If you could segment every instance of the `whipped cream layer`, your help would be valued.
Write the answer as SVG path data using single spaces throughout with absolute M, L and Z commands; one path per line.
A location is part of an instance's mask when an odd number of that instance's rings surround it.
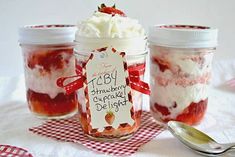
M 64 89 L 56 85 L 56 82 L 58 78 L 63 77 L 75 75 L 75 61 L 74 57 L 71 57 L 65 52 L 63 56 L 63 58 L 67 58 L 70 57 L 69 61 L 68 62 L 63 69 L 51 69 L 51 72 L 49 73 L 43 73 L 42 75 L 42 71 L 43 67 L 39 65 L 36 65 L 35 68 L 31 69 L 27 66 L 25 67 L 25 71 L 26 87 L 38 93 L 48 94 L 49 95 L 51 99 L 53 99 L 60 93 L 65 93 Z
M 208 49 L 191 49 L 189 50 L 185 49 L 169 48 L 157 46 L 150 46 L 151 51 L 151 55 L 160 59 L 165 63 L 163 64 L 168 64 L 168 69 L 164 70 L 164 76 L 167 73 L 172 75 L 181 77 L 181 76 L 185 75 L 189 76 L 189 75 L 193 77 L 200 76 L 206 73 L 211 72 L 212 67 L 211 62 L 212 64 L 213 55 L 212 50 Z M 163 75 L 161 72 L 160 75 Z
M 211 50 L 205 49 L 189 52 L 184 50 L 168 48 L 158 47 L 151 47 L 151 57 L 152 61 L 151 66 L 151 98 L 150 98 L 152 106 L 155 103 L 167 107 L 171 114 L 167 116 L 161 116 L 164 118 L 175 118 L 179 114 L 192 103 L 197 103 L 208 98 L 208 93 L 209 83 L 211 75 L 211 65 L 213 54 Z M 178 107 L 172 107 L 176 103 Z
M 151 104 L 154 105 L 154 103 L 167 107 L 171 114 L 166 116 L 162 115 L 163 118 L 176 118 L 183 110 L 189 106 L 192 102 L 197 103 L 208 98 L 208 89 L 209 89 L 208 85 L 202 84 L 197 84 L 190 86 L 184 87 L 173 84 L 169 85 L 165 87 L 158 84 L 155 84 L 155 88 L 151 89 L 152 94 L 150 100 L 151 98 Z M 173 107 L 176 102 L 177 106 Z
M 141 37 L 145 36 L 145 32 L 143 28 L 138 22 L 137 20 L 129 18 L 130 17 L 124 17 L 117 14 L 113 16 L 110 14 L 108 14 L 100 12 L 95 12 L 91 17 L 86 20 L 81 22 L 78 26 L 78 30 L 76 34 L 76 38 L 79 37 L 88 37 L 93 38 L 91 37 L 100 38 L 126 38 Z
M 117 14 L 113 16 L 112 15 L 100 12 L 95 12 L 91 17 L 86 20 L 81 22 L 78 26 L 78 30 L 77 30 L 75 39 L 76 43 L 75 51 L 84 54 L 89 53 L 94 50 L 105 47 L 114 47 L 117 51 L 121 51 L 126 52 L 127 55 L 133 55 L 142 54 L 146 52 L 147 43 L 146 36 L 145 32 L 143 28 L 138 22 L 137 20 L 126 17 L 121 16 Z M 136 61 L 139 62 L 139 60 L 137 57 Z

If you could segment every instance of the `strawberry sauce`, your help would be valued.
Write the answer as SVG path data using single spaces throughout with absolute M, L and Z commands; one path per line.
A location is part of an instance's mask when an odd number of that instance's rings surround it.
M 152 57 L 152 61 L 156 64 L 157 64 L 161 72 L 163 72 L 168 69 L 170 68 L 170 66 L 168 62 L 163 60 L 162 59 L 158 57 L 154 57 L 153 59 Z
M 171 118 L 171 109 L 165 106 L 155 103 L 155 104 L 151 106 L 151 110 L 155 113 L 153 113 L 155 118 L 156 117 L 165 123 L 166 123 L 171 120 L 181 121 L 190 125 L 194 125 L 200 123 L 203 118 L 206 111 L 208 100 L 209 99 L 204 99 L 206 100 L 202 100 L 197 103 L 192 102 L 191 104 L 180 113 L 175 117 L 177 118 Z M 159 114 L 161 115 L 163 116 L 159 116 Z M 165 115 L 165 119 L 164 117 Z
M 50 73 L 51 71 L 52 70 L 63 69 L 69 61 L 69 60 L 72 56 L 73 52 L 73 49 L 60 48 L 57 50 L 43 50 L 39 52 L 36 51 L 36 52 L 29 55 L 27 63 L 28 63 L 28 67 L 32 69 L 34 68 L 38 65 L 42 67 L 43 67 L 43 72 L 47 72 Z
M 73 93 L 69 95 L 63 94 L 65 93 L 60 93 L 53 99 L 50 98 L 47 94 L 39 93 L 33 91 L 29 89 L 28 88 L 27 94 L 27 98 L 29 105 L 30 110 L 39 115 L 48 116 L 58 116 L 65 115 L 74 111 L 77 107 L 77 97 L 76 92 Z
M 39 116 L 46 117 L 58 117 L 68 115 L 77 111 L 77 95 L 75 91 L 71 94 L 67 95 L 64 91 L 57 88 L 56 83 L 57 78 L 61 76 L 64 73 L 72 75 L 73 69 L 75 69 L 75 60 L 73 56 L 73 48 L 70 46 L 62 45 L 60 46 L 54 46 L 42 47 L 38 46 L 37 49 L 27 49 L 26 55 L 24 55 L 25 59 L 25 68 L 27 72 L 26 77 L 26 86 L 28 87 L 27 92 L 27 99 L 29 106 L 30 110 L 34 113 Z M 54 94 L 51 97 L 51 91 Z

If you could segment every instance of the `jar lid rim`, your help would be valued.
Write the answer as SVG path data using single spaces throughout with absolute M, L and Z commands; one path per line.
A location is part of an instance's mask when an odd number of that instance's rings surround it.
M 76 25 L 66 24 L 51 24 L 47 25 L 27 25 L 19 28 L 19 32 L 18 30 L 19 36 L 19 40 L 18 40 L 20 44 L 60 44 L 73 42 L 75 38 L 75 33 L 77 29 Z
M 191 48 L 204 47 L 216 47 L 217 43 L 218 29 L 209 27 L 208 26 L 188 25 L 154 25 L 156 26 L 151 26 L 149 30 L 149 40 L 150 44 L 154 44 L 162 46 L 177 47 L 187 47 Z

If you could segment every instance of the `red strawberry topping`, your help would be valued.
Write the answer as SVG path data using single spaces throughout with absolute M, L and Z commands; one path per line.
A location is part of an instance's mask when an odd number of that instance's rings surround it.
M 98 7 L 98 11 L 104 13 L 111 14 L 113 16 L 117 14 L 121 16 L 126 16 L 124 12 L 118 9 L 116 9 L 115 5 L 111 7 L 107 7 L 105 4 L 101 4 L 101 7 Z

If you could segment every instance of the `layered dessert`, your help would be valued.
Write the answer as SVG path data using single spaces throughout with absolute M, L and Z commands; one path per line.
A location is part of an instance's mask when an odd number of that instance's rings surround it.
M 78 89 L 78 108 L 80 115 L 80 119 L 81 125 L 85 133 L 90 136 L 98 138 L 102 138 L 115 139 L 120 137 L 120 138 L 124 139 L 126 137 L 124 136 L 132 135 L 139 128 L 141 123 L 142 105 L 143 101 L 142 100 L 142 96 L 143 94 L 138 91 L 132 89 L 131 91 L 132 95 L 133 106 L 130 112 L 132 118 L 135 122 L 133 126 L 127 125 L 123 125 L 117 129 L 111 129 L 111 127 L 106 127 L 104 131 L 102 132 L 89 132 L 88 127 L 89 126 L 87 108 L 85 101 L 84 89 L 80 89 L 79 91 Z M 140 79 L 144 80 L 145 66 L 145 56 L 139 56 L 139 58 L 135 63 L 131 62 L 128 64 L 128 68 L 131 69 L 138 67 L 140 73 Z M 77 65 L 80 67 L 84 65 L 88 58 L 81 55 L 77 55 Z
M 208 97 L 208 86 L 211 75 L 211 65 L 213 54 L 213 49 L 207 48 L 190 49 L 180 48 L 173 48 L 157 46 L 151 46 L 151 96 L 150 100 L 151 108 L 153 115 L 156 119 L 163 122 L 167 122 L 171 120 L 175 120 L 187 123 L 193 125 L 199 123 L 202 119 L 205 113 L 207 107 Z
M 143 77 L 145 70 L 146 44 L 146 39 L 145 32 L 143 28 L 138 22 L 137 20 L 127 17 L 124 12 L 115 8 L 115 6 L 111 7 L 108 7 L 102 4 L 98 11 L 94 12 L 92 16 L 84 21 L 81 22 L 78 26 L 78 30 L 76 34 L 76 39 L 77 45 L 75 49 L 75 54 L 77 61 L 77 65 L 83 66 L 86 62 L 90 54 L 93 50 L 101 50 L 107 47 L 114 47 L 117 51 L 122 52 L 126 52 L 127 56 L 127 62 L 129 70 L 137 68 L 140 74 L 140 78 L 143 79 Z M 85 102 L 84 90 L 82 89 L 78 91 L 78 95 L 80 118 L 81 124 L 83 128 L 84 132 L 90 136 L 98 138 L 122 138 L 132 134 L 139 128 L 140 124 L 141 115 L 142 109 L 142 93 L 132 90 L 133 107 L 131 111 L 131 116 L 134 121 L 135 122 L 133 126 L 127 125 L 123 125 L 116 129 L 114 129 L 111 127 L 106 127 L 103 132 L 89 132 L 88 128 L 89 124 L 87 119 L 88 115 Z
M 32 46 L 26 45 L 28 46 L 22 46 L 24 54 L 25 72 L 25 77 L 27 93 L 27 99 L 30 110 L 35 114 L 40 117 L 54 118 L 57 117 L 66 117 L 77 112 L 77 96 L 76 91 L 68 95 L 66 93 L 62 88 L 56 86 L 56 80 L 62 76 L 69 76 L 75 74 L 75 59 L 73 55 L 73 46 L 69 45 L 54 45 Z

